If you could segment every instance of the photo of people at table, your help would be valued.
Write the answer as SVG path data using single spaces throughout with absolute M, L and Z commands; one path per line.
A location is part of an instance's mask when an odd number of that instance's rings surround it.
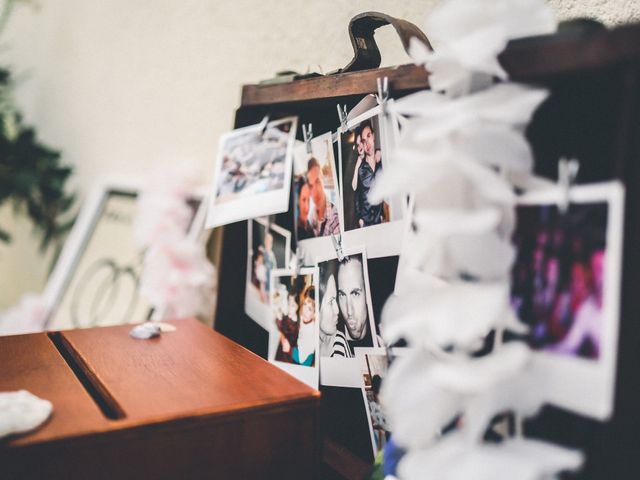
M 355 348 L 362 347 L 371 347 L 382 345 L 377 332 L 373 317 L 366 267 L 366 256 L 361 253 L 347 256 L 342 262 L 337 259 L 330 260 L 318 263 L 320 280 L 319 291 L 320 300 L 319 321 L 320 355 L 324 357 L 345 358 L 355 358 Z
M 287 149 L 290 142 L 291 130 L 295 123 L 291 121 L 284 122 L 272 122 L 263 130 L 258 126 L 229 133 L 223 140 L 223 144 L 221 148 L 221 164 L 216 191 L 216 202 L 220 204 L 240 196 L 252 195 L 284 188 Z
M 604 203 L 593 203 L 572 204 L 566 214 L 560 213 L 555 205 L 522 205 L 517 208 L 518 226 L 512 239 L 518 251 L 518 256 L 512 271 L 512 304 L 521 320 L 531 327 L 530 341 L 533 348 L 589 359 L 598 359 L 601 353 L 601 344 L 604 327 L 603 298 L 606 285 L 605 268 L 608 206 Z
M 340 233 L 340 225 L 339 221 L 337 175 L 335 171 L 335 166 L 331 134 L 327 133 L 319 137 L 312 139 L 310 143 L 311 151 L 309 152 L 306 144 L 300 144 L 294 151 L 294 211 L 296 240 L 300 241 Z
M 369 201 L 368 195 L 377 178 L 383 170 L 385 153 L 381 147 L 381 134 L 379 116 L 375 115 L 360 122 L 341 134 L 340 138 L 341 158 L 341 188 L 344 223 L 344 230 L 348 231 L 391 221 L 389 205 L 386 201 L 374 204 Z
M 308 367 L 314 367 L 316 363 L 317 325 L 316 285 L 312 274 L 301 275 L 289 274 L 279 275 L 274 273 L 273 278 L 274 285 L 272 290 L 271 305 L 275 320 L 276 329 L 271 332 L 278 337 L 277 346 L 273 360 Z

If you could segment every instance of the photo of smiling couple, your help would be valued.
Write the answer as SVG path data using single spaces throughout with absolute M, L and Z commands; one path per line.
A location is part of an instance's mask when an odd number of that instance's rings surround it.
M 320 303 L 319 316 L 320 357 L 355 358 L 354 349 L 360 347 L 371 347 L 383 344 L 376 330 L 371 305 L 367 271 L 366 266 L 366 256 L 362 253 L 347 256 L 341 261 L 334 259 L 318 263 L 320 280 L 319 289 L 319 299 Z

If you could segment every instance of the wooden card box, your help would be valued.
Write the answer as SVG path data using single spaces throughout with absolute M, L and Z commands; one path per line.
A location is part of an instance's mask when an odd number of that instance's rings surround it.
M 54 403 L 53 415 L 45 425 L 32 433 L 0 441 L 0 478 L 180 479 L 217 478 L 257 479 L 272 478 L 313 478 L 317 467 L 319 393 L 195 320 L 173 321 L 178 330 L 150 340 L 135 340 L 128 335 L 131 326 L 124 326 L 16 336 L 0 338 L 0 391 L 25 389 Z

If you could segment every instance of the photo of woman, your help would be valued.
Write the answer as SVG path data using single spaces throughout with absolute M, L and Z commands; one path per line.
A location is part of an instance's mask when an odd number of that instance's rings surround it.
M 348 357 L 348 350 L 346 346 L 346 339 L 343 332 L 338 329 L 338 323 L 340 314 L 337 295 L 338 295 L 336 280 L 337 272 L 336 264 L 333 262 L 325 262 L 320 272 L 320 289 L 319 331 L 320 351 L 320 357 Z
M 315 269 L 306 268 L 301 270 L 299 275 L 289 270 L 279 270 L 272 272 L 272 281 L 271 307 L 274 319 L 270 332 L 269 351 L 269 359 L 276 364 L 301 380 L 317 388 L 318 374 L 317 368 L 318 336 L 318 308 L 316 300 L 317 296 L 317 277 Z

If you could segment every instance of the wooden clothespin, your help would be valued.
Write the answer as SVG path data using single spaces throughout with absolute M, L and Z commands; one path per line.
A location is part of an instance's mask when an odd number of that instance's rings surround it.
M 265 116 L 260 123 L 260 136 L 263 137 L 266 131 L 268 125 L 269 119 L 269 115 L 265 115 Z
M 343 248 L 342 243 L 341 234 L 340 234 L 336 236 L 335 234 L 331 234 L 331 236 L 334 246 L 336 253 L 337 258 L 339 262 L 343 262 L 345 260 L 345 256 L 343 252 Z
M 388 78 L 386 75 L 385 77 L 376 79 L 377 83 L 377 92 L 376 99 L 378 104 L 381 108 L 381 112 L 384 117 L 387 113 L 387 101 L 389 98 L 389 83 Z
M 312 127 L 312 123 L 306 124 L 308 125 L 303 124 L 302 127 L 304 141 L 306 146 L 306 150 L 308 154 L 312 154 L 312 148 L 311 141 L 313 137 Z
M 342 107 L 339 103 L 337 106 L 338 115 L 340 120 L 341 131 L 346 131 L 347 127 L 347 109 L 346 105 L 342 105 Z

